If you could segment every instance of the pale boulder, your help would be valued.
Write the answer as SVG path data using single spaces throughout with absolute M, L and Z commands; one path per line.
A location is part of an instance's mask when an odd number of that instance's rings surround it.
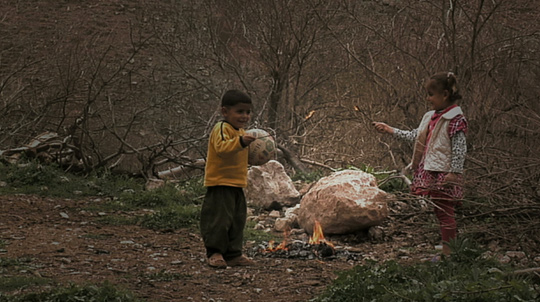
M 354 233 L 381 224 L 388 215 L 387 202 L 391 195 L 378 188 L 376 180 L 373 175 L 361 171 L 351 170 L 343 170 L 321 179 L 303 196 L 298 213 L 298 222 L 301 227 L 308 232 L 312 232 L 315 221 L 320 223 L 325 234 L 343 234 Z
M 273 209 L 280 209 L 285 206 L 293 206 L 299 203 L 300 198 L 300 194 L 296 189 L 292 181 L 286 172 L 282 164 L 275 160 L 271 160 L 263 165 L 250 167 L 248 171 L 248 186 L 245 191 L 248 204 L 268 210 Z
M 300 207 L 299 203 L 295 206 L 290 208 L 285 209 L 284 217 L 277 218 L 275 222 L 274 229 L 279 232 L 280 232 L 288 231 L 298 226 L 298 217 L 297 213 Z

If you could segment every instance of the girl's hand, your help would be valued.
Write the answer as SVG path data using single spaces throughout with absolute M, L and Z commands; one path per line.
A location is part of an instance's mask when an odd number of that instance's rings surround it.
M 384 123 L 380 122 L 373 122 L 372 124 L 378 132 L 383 133 L 393 134 L 394 133 L 394 129 L 388 125 Z
M 256 140 L 256 137 L 253 136 L 248 134 L 246 134 L 241 137 L 242 141 L 245 146 L 249 146 L 252 142 Z
M 447 186 L 458 185 L 461 181 L 461 176 L 455 173 L 447 173 L 445 176 L 444 181 L 444 185 Z

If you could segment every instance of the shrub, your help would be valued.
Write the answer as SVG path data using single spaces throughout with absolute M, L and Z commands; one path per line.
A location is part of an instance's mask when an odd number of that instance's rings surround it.
M 155 230 L 174 230 L 195 225 L 196 225 L 200 217 L 200 208 L 195 206 L 188 206 L 178 205 L 176 206 L 163 209 L 153 214 L 144 215 L 140 220 L 141 225 L 144 227 Z
M 46 165 L 42 164 L 35 160 L 27 161 L 22 160 L 17 164 L 12 164 L 0 165 L 0 180 L 4 181 L 5 185 L 0 188 L 0 193 L 17 193 L 34 194 L 58 197 L 89 196 L 115 196 L 126 190 L 138 191 L 143 189 L 144 185 L 142 179 L 133 178 L 125 175 L 114 175 L 106 171 L 96 171 L 88 175 L 75 174 L 65 172 L 61 168 L 54 164 Z
M 363 266 L 358 266 L 349 271 L 343 272 L 335 282 L 316 301 L 432 301 L 483 301 L 487 302 L 528 301 L 535 301 L 539 298 L 538 291 L 530 280 L 507 273 L 509 269 L 496 261 L 482 256 L 482 251 L 466 240 L 452 244 L 454 251 L 451 257 L 436 263 L 427 262 L 409 266 L 403 266 L 394 261 L 388 261 L 383 263 L 369 262 Z
M 68 287 L 64 287 L 56 288 L 46 292 L 26 294 L 11 296 L 0 294 L 0 302 L 54 302 L 77 301 L 111 302 L 109 301 L 122 302 L 133 302 L 144 301 L 137 298 L 130 292 L 124 290 L 118 289 L 106 281 L 101 286 L 91 285 L 80 286 L 72 284 Z

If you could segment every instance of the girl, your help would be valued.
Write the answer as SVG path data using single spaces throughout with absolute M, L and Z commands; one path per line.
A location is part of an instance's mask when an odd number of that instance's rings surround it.
M 462 180 L 463 166 L 467 149 L 466 142 L 467 122 L 460 107 L 455 102 L 462 98 L 458 91 L 456 77 L 452 72 L 435 74 L 427 80 L 425 87 L 427 91 L 427 101 L 431 104 L 432 110 L 426 113 L 417 129 L 410 131 L 401 130 L 380 122 L 373 123 L 377 131 L 390 134 L 401 139 L 415 142 L 411 166 L 414 173 L 411 189 L 412 194 L 430 197 L 434 204 L 434 211 L 439 222 L 442 238 L 444 255 L 450 255 L 450 248 L 447 243 L 452 239 L 456 238 L 457 230 L 454 212 L 454 208 L 459 202 L 463 195 Z

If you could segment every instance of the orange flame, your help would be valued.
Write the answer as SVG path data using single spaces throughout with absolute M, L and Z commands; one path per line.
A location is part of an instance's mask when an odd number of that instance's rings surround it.
M 274 247 L 275 242 L 276 241 L 273 240 L 269 241 L 267 249 L 264 251 L 270 252 L 274 252 L 280 250 L 288 250 L 288 248 L 286 246 L 286 240 L 283 241 L 278 245 Z
M 286 231 L 284 231 L 284 238 L 282 242 L 278 245 L 274 247 L 275 242 L 274 240 L 270 240 L 268 244 L 268 246 L 265 251 L 268 252 L 274 252 L 280 250 L 288 250 L 287 245 L 287 240 L 289 233 Z
M 315 221 L 315 222 L 313 230 L 313 234 L 310 238 L 308 243 L 312 245 L 317 244 L 321 244 L 323 243 L 333 248 L 334 248 L 334 245 L 330 242 L 325 239 L 324 236 L 323 232 L 322 227 L 318 221 Z

